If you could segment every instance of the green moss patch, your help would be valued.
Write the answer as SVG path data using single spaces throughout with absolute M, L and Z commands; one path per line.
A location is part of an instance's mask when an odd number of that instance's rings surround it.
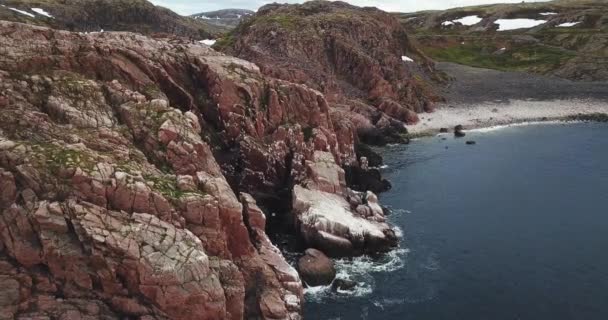
M 556 48 L 540 45 L 524 45 L 507 49 L 501 53 L 497 53 L 498 49 L 491 41 L 487 44 L 480 41 L 441 48 L 435 47 L 426 47 L 422 50 L 434 59 L 441 61 L 452 62 L 477 67 L 507 71 L 521 71 L 543 73 L 555 69 L 576 55 L 573 53 Z

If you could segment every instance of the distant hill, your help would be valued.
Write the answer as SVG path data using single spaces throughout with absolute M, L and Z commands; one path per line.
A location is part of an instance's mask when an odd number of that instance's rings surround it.
M 226 9 L 222 10 L 205 12 L 190 16 L 198 20 L 203 20 L 207 23 L 218 27 L 227 28 L 231 29 L 236 27 L 244 18 L 251 16 L 255 13 L 254 11 L 242 9 Z
M 553 75 L 574 80 L 608 80 L 608 2 L 595 0 L 562 0 L 558 1 L 512 4 L 502 4 L 459 8 L 442 11 L 431 11 L 403 14 L 398 15 L 402 22 L 413 34 L 422 45 L 422 50 L 436 60 L 455 62 L 468 65 L 503 70 L 514 70 Z
M 67 30 L 87 32 L 104 30 L 137 32 L 144 34 L 168 34 L 203 39 L 211 37 L 221 32 L 221 29 L 204 21 L 181 16 L 168 9 L 154 5 L 146 0 L 5 0 L 0 7 L 0 20 L 19 22 Z

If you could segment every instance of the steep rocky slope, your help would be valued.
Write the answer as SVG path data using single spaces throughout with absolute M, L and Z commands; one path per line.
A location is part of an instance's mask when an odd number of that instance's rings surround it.
M 395 141 L 399 141 L 405 123 L 415 123 L 418 119 L 416 113 L 433 110 L 434 101 L 439 99 L 433 92 L 432 80 L 437 80 L 432 61 L 419 51 L 397 19 L 391 15 L 374 8 L 359 8 L 342 2 L 313 1 L 298 5 L 268 5 L 259 9 L 255 16 L 245 20 L 234 31 L 217 42 L 215 48 L 258 64 L 264 74 L 293 82 L 304 84 L 325 94 L 330 104 L 332 117 L 337 124 L 346 119 L 355 124 L 364 141 L 385 143 L 387 134 Z
M 200 19 L 205 20 L 206 23 L 216 26 L 224 28 L 232 29 L 236 27 L 241 21 L 254 14 L 255 12 L 250 10 L 240 9 L 224 9 L 222 10 L 212 11 L 195 14 L 191 16 L 195 19 Z
M 302 281 L 265 234 L 267 210 L 277 209 L 278 217 L 292 222 L 292 231 L 306 243 L 334 255 L 347 255 L 390 250 L 398 241 L 373 193 L 352 192 L 346 185 L 344 165 L 368 172 L 366 159 L 355 156 L 356 126 L 347 120 L 333 121 L 331 107 L 322 93 L 305 86 L 265 75 L 256 65 L 190 42 L 154 40 L 137 34 L 111 32 L 84 34 L 0 21 L 0 175 L 0 285 L 4 291 L 0 296 L 0 318 L 105 319 L 131 318 L 148 319 L 299 319 L 301 315 Z
M 5 0 L 0 3 L 0 19 L 74 31 L 95 32 L 102 30 L 111 31 L 128 31 L 146 34 L 166 34 L 203 39 L 209 38 L 226 30 L 209 24 L 202 20 L 197 20 L 187 17 L 182 17 L 168 9 L 156 6 L 145 0 L 12 0 Z
M 587 0 L 560 0 L 549 2 L 492 5 L 451 9 L 444 11 L 423 12 L 400 15 L 401 21 L 415 36 L 422 45 L 423 51 L 438 60 L 454 62 L 474 66 L 510 71 L 524 71 L 557 76 L 569 79 L 591 81 L 608 79 L 608 5 L 607 1 Z

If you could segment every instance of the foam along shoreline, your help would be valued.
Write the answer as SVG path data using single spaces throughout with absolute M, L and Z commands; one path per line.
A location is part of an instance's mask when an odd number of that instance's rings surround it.
M 493 102 L 481 103 L 468 106 L 440 106 L 434 113 L 420 114 L 420 122 L 414 125 L 408 126 L 409 134 L 416 135 L 436 134 L 442 128 L 452 129 L 457 125 L 462 125 L 468 130 L 487 128 L 497 128 L 524 123 L 533 123 L 553 121 L 562 121 L 576 115 L 608 114 L 608 102 L 597 100 L 564 100 L 542 101 L 512 100 L 507 103 L 501 102 Z

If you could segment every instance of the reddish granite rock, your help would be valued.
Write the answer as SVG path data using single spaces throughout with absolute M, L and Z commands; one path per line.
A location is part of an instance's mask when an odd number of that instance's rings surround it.
M 337 145 L 324 101 L 319 93 L 301 86 L 272 79 L 265 80 L 254 65 L 234 58 L 223 56 L 203 46 L 177 42 L 173 44 L 127 33 L 109 33 L 84 35 L 4 22 L 0 24 L 5 32 L 0 37 L 7 54 L 0 58 L 1 81 L 0 91 L 11 103 L 4 105 L 0 128 L 0 262 L 7 257 L 19 265 L 10 267 L 35 280 L 35 288 L 0 277 L 11 295 L 0 296 L 0 307 L 10 318 L 29 317 L 116 318 L 118 314 L 153 319 L 187 319 L 300 318 L 302 289 L 299 277 L 265 235 L 263 221 L 258 221 L 257 237 L 250 234 L 245 222 L 243 206 L 232 190 L 208 143 L 210 135 L 216 135 L 214 147 L 235 142 L 241 133 L 251 137 L 251 141 L 265 156 L 250 162 L 253 168 L 273 153 L 264 151 L 263 138 L 285 129 L 286 119 L 277 117 L 277 109 L 286 109 L 286 101 L 276 100 L 272 116 L 261 122 L 255 115 L 242 113 L 241 122 L 231 122 L 247 100 L 241 93 L 246 84 L 260 102 L 268 83 L 303 94 L 303 99 L 289 98 L 290 106 L 307 109 L 311 98 L 317 106 L 314 112 L 298 112 L 297 122 L 326 127 L 328 145 Z M 289 154 L 291 145 L 305 153 L 314 143 L 303 143 L 303 132 L 293 132 L 289 135 L 277 135 L 275 144 Z M 262 175 L 249 181 L 253 187 L 271 181 Z M 233 63 L 245 66 L 243 77 L 229 68 Z M 277 159 L 277 163 L 287 169 L 286 158 Z M 352 146 L 343 149 L 353 154 Z M 83 306 L 98 310 L 83 311 Z M 261 280 L 265 285 L 255 291 Z M 24 292 L 15 298 L 14 291 Z
M 369 121 L 353 121 L 355 128 L 362 131 L 369 130 L 369 126 L 377 127 L 378 116 L 373 117 L 364 109 L 368 108 L 385 113 L 399 121 L 410 124 L 418 121 L 417 112 L 431 111 L 434 100 L 442 99 L 432 91 L 432 83 L 436 77 L 433 64 L 419 49 L 395 16 L 376 9 L 356 7 L 343 2 L 311 1 L 303 4 L 284 5 L 272 4 L 260 8 L 255 15 L 247 19 L 231 34 L 232 42 L 219 42 L 215 47 L 223 51 L 257 63 L 264 74 L 290 81 L 304 84 L 325 94 L 332 109 L 342 109 L 342 113 L 352 113 L 362 115 Z M 336 122 L 345 120 L 336 115 L 332 119 Z M 404 56 L 411 58 L 414 62 L 404 61 Z M 356 118 L 355 114 L 347 118 Z
M 5 97 L 0 120 L 0 278 L 12 295 L 0 295 L 0 309 L 11 318 L 70 318 L 113 319 L 124 315 L 146 319 L 300 319 L 303 283 L 265 233 L 265 216 L 254 200 L 269 194 L 293 191 L 294 216 L 302 235 L 317 247 L 346 247 L 340 254 L 384 250 L 395 243 L 373 200 L 364 204 L 365 194 L 346 189 L 343 167 L 358 165 L 354 150 L 358 126 L 347 119 L 332 119 L 332 108 L 323 93 L 305 86 L 267 76 L 253 63 L 220 54 L 206 47 L 181 40 L 156 40 L 129 33 L 101 33 L 84 35 L 0 21 L 3 54 L 0 58 L 0 96 Z M 335 220 L 314 205 L 322 197 L 342 210 Z M 340 222 L 344 217 L 366 224 L 362 231 Z
M 336 275 L 336 270 L 333 261 L 326 256 L 320 251 L 312 248 L 306 250 L 304 256 L 299 259 L 298 264 L 298 270 L 304 281 L 308 286 L 318 286 L 331 284 Z
M 315 247 L 332 256 L 346 256 L 369 252 L 386 251 L 393 247 L 397 244 L 397 238 L 393 229 L 388 224 L 374 194 L 369 191 L 365 194 L 351 190 L 346 187 L 343 169 L 336 165 L 331 155 L 323 152 L 315 152 L 314 161 L 308 163 L 308 180 L 304 183 L 306 187 L 295 186 L 292 193 L 293 209 L 293 218 L 301 234 L 309 246 Z

